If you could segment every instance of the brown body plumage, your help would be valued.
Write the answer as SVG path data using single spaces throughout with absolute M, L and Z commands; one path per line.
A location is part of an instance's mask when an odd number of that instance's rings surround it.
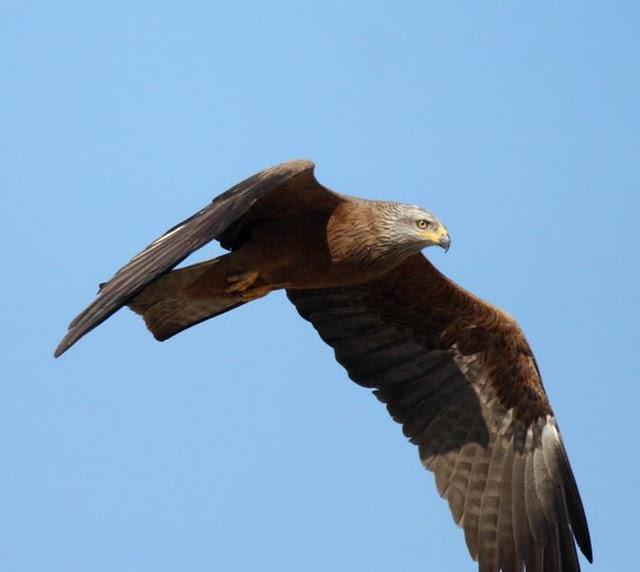
M 141 315 L 156 338 L 165 340 L 183 329 L 282 288 L 302 316 L 313 324 L 354 381 L 373 390 L 418 449 L 423 465 L 434 472 L 439 493 L 448 500 L 455 521 L 463 527 L 469 551 L 482 571 L 514 570 L 575 571 L 580 570 L 573 537 L 587 558 L 591 560 L 589 532 L 576 485 L 533 354 L 520 328 L 509 316 L 446 279 L 419 251 L 435 243 L 448 249 L 448 233 L 435 216 L 414 206 L 357 199 L 332 192 L 316 183 L 310 161 L 293 161 L 261 172 L 216 198 L 212 204 L 160 237 L 104 284 L 97 299 L 71 323 L 70 329 L 56 351 L 57 356 L 125 304 Z M 231 252 L 216 259 L 177 270 L 170 270 L 189 254 L 214 238 Z

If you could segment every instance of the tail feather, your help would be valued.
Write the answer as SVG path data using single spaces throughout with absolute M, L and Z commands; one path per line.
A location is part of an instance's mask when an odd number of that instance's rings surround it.
M 129 308 L 143 317 L 147 327 L 157 340 L 163 341 L 188 328 L 244 304 L 246 301 L 237 296 L 229 295 L 203 298 L 194 296 L 189 294 L 188 287 L 195 283 L 203 274 L 211 269 L 220 259 L 216 259 L 173 271 L 165 275 L 150 285 L 128 303 Z

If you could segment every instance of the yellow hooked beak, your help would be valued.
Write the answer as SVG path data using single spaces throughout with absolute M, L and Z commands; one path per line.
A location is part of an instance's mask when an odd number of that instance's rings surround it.
M 433 228 L 426 229 L 421 233 L 424 239 L 429 242 L 433 245 L 437 245 L 443 248 L 447 252 L 450 246 L 450 237 L 448 232 L 446 228 L 443 224 L 439 224 Z

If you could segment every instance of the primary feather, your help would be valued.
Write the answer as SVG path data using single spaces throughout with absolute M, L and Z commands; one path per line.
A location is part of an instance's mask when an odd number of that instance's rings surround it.
M 310 161 L 292 161 L 266 170 L 242 182 L 149 245 L 103 285 L 96 300 L 74 320 L 55 353 L 59 355 L 125 304 L 141 315 L 157 339 L 165 339 L 193 325 L 282 287 L 303 318 L 310 321 L 354 382 L 373 390 L 418 449 L 422 464 L 435 474 L 437 491 L 448 501 L 454 521 L 462 526 L 469 551 L 482 572 L 515 571 L 575 572 L 580 569 L 574 541 L 589 561 L 593 558 L 587 522 L 571 467 L 531 349 L 518 325 L 502 311 L 470 294 L 439 273 L 419 251 L 434 244 L 449 248 L 448 232 L 433 214 L 410 205 L 360 199 L 334 193 L 316 182 Z M 214 238 L 232 252 L 215 260 L 171 271 L 185 257 Z

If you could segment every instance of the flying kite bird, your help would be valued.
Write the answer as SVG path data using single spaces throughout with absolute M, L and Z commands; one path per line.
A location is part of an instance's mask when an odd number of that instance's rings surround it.
M 354 382 L 373 390 L 418 449 L 423 465 L 434 473 L 438 493 L 448 501 L 455 522 L 462 526 L 469 551 L 482 571 L 576 571 L 580 569 L 574 540 L 591 563 L 592 550 L 586 517 L 563 443 L 532 352 L 518 324 L 504 312 L 472 295 L 441 274 L 420 252 L 427 246 L 449 247 L 449 232 L 433 214 L 414 206 L 361 199 L 336 193 L 316 182 L 311 161 L 297 160 L 269 168 L 232 187 L 199 212 L 164 233 L 102 285 L 96 300 L 74 319 L 54 355 L 58 356 L 124 305 L 141 315 L 154 336 L 163 341 L 187 328 L 282 288 L 303 318 L 310 321 Z M 230 252 L 218 258 L 176 270 L 171 270 L 191 253 L 214 239 Z

